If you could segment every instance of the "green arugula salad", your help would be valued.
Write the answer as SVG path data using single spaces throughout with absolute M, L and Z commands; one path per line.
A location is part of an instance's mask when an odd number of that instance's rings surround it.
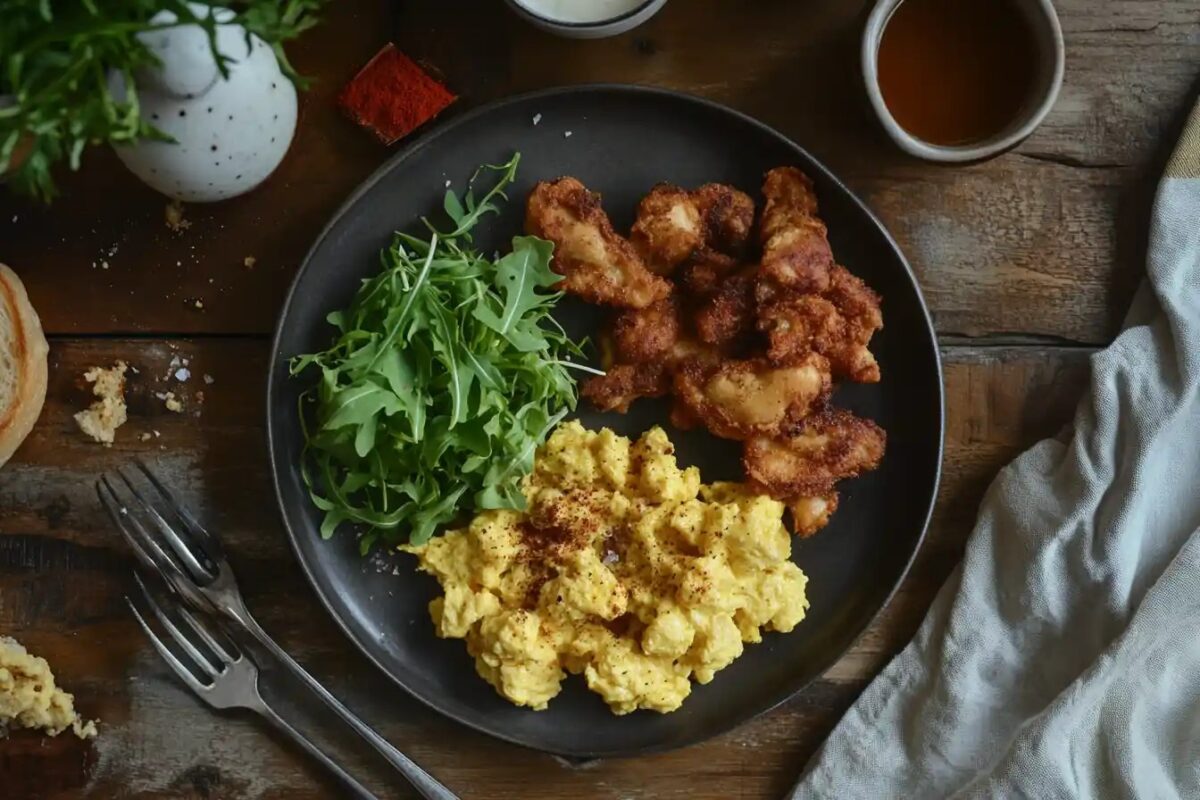
M 350 306 L 326 317 L 337 333 L 329 350 L 293 358 L 290 374 L 317 379 L 300 400 L 306 447 L 301 471 L 315 505 L 324 513 L 321 535 L 328 539 L 343 522 L 356 523 L 363 555 L 377 543 L 426 542 L 440 526 L 473 509 L 525 508 L 522 480 L 532 470 L 535 451 L 554 426 L 576 407 L 577 392 L 569 369 L 591 370 L 571 359 L 582 356 L 581 346 L 571 340 L 550 314 L 562 294 L 548 290 L 562 278 L 549 268 L 554 245 L 536 237 L 514 236 L 509 253 L 492 257 L 476 251 L 471 234 L 484 217 L 496 212 L 518 170 L 518 153 L 507 164 L 481 166 L 472 180 L 494 177 L 495 183 L 477 199 L 472 188 L 462 197 L 447 190 L 443 205 L 451 227 L 443 231 L 425 219 L 426 237 L 398 233 L 382 253 L 383 271 L 363 282 Z

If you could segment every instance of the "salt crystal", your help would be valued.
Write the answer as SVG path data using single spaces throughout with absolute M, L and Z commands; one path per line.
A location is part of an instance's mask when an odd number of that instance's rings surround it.
M 452 181 L 450 180 L 446 180 L 445 185 L 447 189 L 451 187 L 452 183 Z
M 569 130 L 564 132 L 564 138 L 568 138 L 572 136 L 572 131 L 569 131 Z
M 532 122 L 535 126 L 539 124 L 542 118 L 542 113 L 537 113 L 532 117 Z
M 186 382 L 190 378 L 191 372 L 186 368 L 179 368 L 174 374 L 175 379 L 180 382 Z
M 203 380 L 206 385 L 212 385 L 214 382 L 214 378 L 209 374 L 203 374 Z

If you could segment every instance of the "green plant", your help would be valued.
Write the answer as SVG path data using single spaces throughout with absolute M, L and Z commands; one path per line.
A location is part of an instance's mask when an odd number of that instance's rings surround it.
M 510 253 L 494 256 L 480 254 L 472 245 L 472 231 L 485 215 L 495 213 L 518 168 L 519 154 L 506 164 L 480 168 L 476 175 L 497 174 L 497 182 L 478 199 L 471 190 L 462 198 L 447 190 L 443 206 L 453 228 L 442 232 L 430 225 L 427 238 L 399 233 L 381 255 L 383 271 L 363 282 L 350 306 L 327 317 L 337 332 L 328 351 L 295 357 L 290 372 L 318 378 L 303 394 L 300 414 L 305 426 L 306 449 L 301 469 L 315 505 L 325 514 L 321 534 L 328 538 L 343 521 L 364 526 L 359 545 L 365 554 L 376 541 L 422 543 L 464 509 L 525 508 L 522 480 L 532 470 L 536 448 L 577 403 L 576 387 L 567 370 L 596 371 L 570 359 L 583 355 L 550 314 L 561 295 L 548 290 L 562 279 L 549 268 L 554 244 L 534 237 L 514 236 Z
M 227 6 L 234 15 L 229 20 L 272 45 L 285 73 L 295 81 L 296 76 L 282 50 L 282 43 L 314 25 L 321 0 L 193 0 L 192 4 L 179 0 L 3 0 L 0 4 L 0 172 L 15 190 L 48 201 L 56 194 L 51 168 L 66 159 L 71 169 L 77 169 L 86 145 L 106 143 L 126 143 L 145 138 L 170 141 L 169 137 L 140 117 L 137 94 L 133 89 L 135 72 L 158 63 L 155 55 L 137 38 L 139 33 L 195 23 L 205 31 L 222 74 L 227 74 L 231 59 L 217 50 L 215 10 Z M 130 90 L 121 102 L 109 92 L 108 71 L 120 72 Z M 163 10 L 174 12 L 177 22 L 151 25 L 151 17 Z

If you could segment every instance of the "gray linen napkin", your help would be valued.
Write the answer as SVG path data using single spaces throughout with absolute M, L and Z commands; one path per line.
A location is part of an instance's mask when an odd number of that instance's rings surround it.
M 1197 107 L 1158 190 L 1148 256 L 1148 276 L 1115 343 L 1093 358 L 1090 390 L 1078 408 L 1070 442 L 1043 441 L 1002 470 L 987 493 L 962 563 L 940 592 L 916 637 L 867 689 L 830 736 L 793 792 L 793 798 L 1200 798 L 1200 114 Z

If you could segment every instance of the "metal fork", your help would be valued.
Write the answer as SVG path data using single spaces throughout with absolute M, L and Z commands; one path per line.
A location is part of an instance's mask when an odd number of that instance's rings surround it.
M 214 612 L 230 621 L 260 644 L 359 735 L 370 744 L 411 783 L 426 800 L 460 800 L 455 795 L 356 716 L 283 650 L 261 627 L 248 611 L 220 542 L 195 520 L 151 470 L 139 458 L 134 463 L 143 480 L 131 479 L 126 469 L 118 469 L 114 475 L 102 475 L 96 485 L 97 494 L 124 537 L 144 565 L 162 576 L 181 597 L 198 610 Z M 148 499 L 139 487 L 139 482 L 152 489 L 158 500 L 157 504 Z
M 206 703 L 215 709 L 247 709 L 258 713 L 331 771 L 358 798 L 378 800 L 376 796 L 362 785 L 315 744 L 278 715 L 262 696 L 258 686 L 258 670 L 230 638 L 224 645 L 179 603 L 172 603 L 172 613 L 166 611 L 135 572 L 134 577 L 141 590 L 143 602 L 151 611 L 183 657 L 179 657 L 151 627 L 131 599 L 126 595 L 126 602 L 154 647 L 176 674 Z

